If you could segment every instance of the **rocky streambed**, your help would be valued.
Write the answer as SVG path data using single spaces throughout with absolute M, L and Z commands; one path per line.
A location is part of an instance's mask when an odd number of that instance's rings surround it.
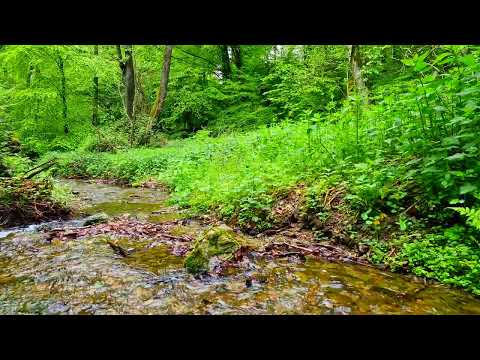
M 78 194 L 75 219 L 0 231 L 0 314 L 480 314 L 480 300 L 462 291 L 437 284 L 431 284 L 413 277 L 390 273 L 362 263 L 346 250 L 314 242 L 308 232 L 286 231 L 245 238 L 249 246 L 238 246 L 230 257 L 221 259 L 215 257 L 207 264 L 208 271 L 200 274 L 190 274 L 184 267 L 185 258 L 194 246 L 195 240 L 217 225 L 208 220 L 190 219 L 187 215 L 166 204 L 168 193 L 157 189 L 134 188 L 77 180 L 67 180 L 67 184 Z

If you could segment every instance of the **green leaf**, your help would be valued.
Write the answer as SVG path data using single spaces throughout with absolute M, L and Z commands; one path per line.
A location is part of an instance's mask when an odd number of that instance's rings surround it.
M 450 156 L 446 158 L 449 161 L 453 161 L 462 160 L 464 159 L 466 154 L 464 153 L 457 153 L 455 154 Z
M 473 55 L 466 55 L 460 58 L 461 63 L 462 61 L 465 65 L 470 66 L 474 66 L 475 64 L 475 57 L 474 59 Z
M 460 92 L 456 94 L 459 96 L 464 96 L 479 92 L 480 91 L 480 87 L 471 87 L 469 88 L 464 89 Z
M 465 201 L 457 198 L 454 199 L 451 199 L 449 202 L 449 204 L 457 204 L 462 203 Z
M 460 193 L 461 195 L 473 192 L 473 191 L 477 190 L 477 186 L 473 184 L 468 183 L 460 187 Z
M 448 61 L 451 61 L 451 57 L 450 59 L 446 59 L 446 58 L 451 56 L 452 54 L 450 52 L 446 52 L 437 56 L 435 60 L 434 59 L 433 64 L 436 64 L 445 59 Z
M 426 68 L 427 68 L 427 63 L 425 61 L 421 60 L 419 61 L 415 64 L 414 70 L 418 72 L 420 72 Z

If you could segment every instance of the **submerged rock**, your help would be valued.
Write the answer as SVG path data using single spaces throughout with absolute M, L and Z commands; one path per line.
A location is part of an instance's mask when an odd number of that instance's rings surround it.
M 208 271 L 211 258 L 216 257 L 222 260 L 227 260 L 231 259 L 236 251 L 240 249 L 242 245 L 245 245 L 245 241 L 229 227 L 225 225 L 219 225 L 221 226 L 214 227 L 206 231 L 200 236 L 195 241 L 193 248 L 187 256 L 184 263 L 185 268 L 191 273 L 199 273 Z
M 84 220 L 84 226 L 88 226 L 97 224 L 104 223 L 108 221 L 109 217 L 107 214 L 102 212 L 102 213 L 95 214 L 91 216 L 90 216 Z

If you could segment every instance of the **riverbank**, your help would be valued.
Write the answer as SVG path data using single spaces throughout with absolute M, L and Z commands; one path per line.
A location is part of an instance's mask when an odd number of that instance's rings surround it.
M 27 180 L 20 178 L 0 178 L 0 228 L 4 228 L 34 223 L 56 219 L 63 219 L 68 218 L 71 212 L 68 203 L 69 199 L 68 192 L 57 186 L 50 180 L 46 179 L 40 180 Z
M 161 149 L 135 149 L 111 153 L 80 152 L 55 154 L 60 160 L 54 174 L 58 176 L 111 179 L 138 185 L 147 182 L 164 184 L 171 192 L 171 203 L 197 214 L 209 213 L 248 234 L 253 235 L 295 224 L 313 231 L 318 241 L 329 241 L 346 246 L 376 264 L 383 264 L 392 271 L 407 272 L 466 289 L 475 294 L 480 295 L 478 230 L 451 208 L 446 193 L 439 197 L 438 190 L 431 188 L 430 178 L 422 177 L 425 169 L 422 159 L 411 155 L 398 156 L 395 152 L 371 158 L 364 151 L 361 157 L 347 140 L 355 129 L 355 123 L 338 121 L 312 130 L 311 124 L 304 122 L 288 124 L 213 138 L 200 131 L 194 138 L 173 142 Z M 345 136 L 343 143 L 338 137 Z

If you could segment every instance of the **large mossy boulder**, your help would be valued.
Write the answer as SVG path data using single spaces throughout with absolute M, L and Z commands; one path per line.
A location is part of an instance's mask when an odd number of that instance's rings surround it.
M 218 257 L 222 260 L 227 260 L 231 259 L 236 251 L 246 244 L 244 239 L 238 235 L 229 227 L 225 225 L 220 225 L 207 230 L 196 239 L 192 249 L 185 259 L 184 265 L 188 272 L 196 274 L 208 271 L 210 259 L 214 257 Z

